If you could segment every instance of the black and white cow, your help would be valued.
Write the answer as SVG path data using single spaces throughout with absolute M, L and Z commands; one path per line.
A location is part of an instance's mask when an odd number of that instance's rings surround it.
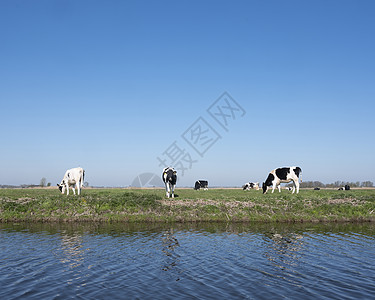
M 345 187 L 341 187 L 337 190 L 350 190 L 350 186 L 348 185 L 343 186 Z
M 75 188 L 77 188 L 77 192 L 79 196 L 80 194 L 80 190 L 83 186 L 84 178 L 85 171 L 80 167 L 76 167 L 78 168 L 74 168 L 67 170 L 60 184 L 57 184 L 62 194 L 64 194 L 66 189 L 68 196 L 69 194 L 69 187 L 71 187 L 75 196 L 76 192 L 75 194 Z
M 173 169 L 175 168 L 169 167 L 163 168 L 162 179 L 165 184 L 166 190 L 166 197 L 169 198 L 171 193 L 172 198 L 174 198 L 174 190 L 177 180 L 177 171 Z
M 250 182 L 246 183 L 243 187 L 242 185 L 243 190 L 247 190 L 254 189 L 259 190 L 259 182 L 254 182 L 256 183 Z
M 208 190 L 208 181 L 204 180 L 197 180 L 195 183 L 195 185 L 194 190 L 198 190 L 202 188 L 205 190 Z
M 293 193 L 294 193 L 296 188 L 298 194 L 299 190 L 299 176 L 302 171 L 300 167 L 285 167 L 281 168 L 278 168 L 271 171 L 268 176 L 265 182 L 264 181 L 262 186 L 263 190 L 263 194 L 265 194 L 271 185 L 272 187 L 272 194 L 277 186 L 279 190 L 280 193 L 281 191 L 280 183 L 288 183 L 292 181 L 293 181 L 294 186 L 292 192 Z

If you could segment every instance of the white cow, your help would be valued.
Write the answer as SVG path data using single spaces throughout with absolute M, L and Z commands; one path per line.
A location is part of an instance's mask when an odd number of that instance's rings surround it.
M 171 167 L 167 167 L 163 169 L 162 178 L 163 182 L 165 183 L 166 191 L 166 197 L 169 198 L 171 193 L 172 198 L 174 198 L 174 189 L 177 181 L 177 177 L 175 169 Z
M 277 186 L 279 190 L 280 193 L 281 191 L 280 183 L 287 183 L 293 181 L 294 186 L 293 187 L 292 193 L 296 192 L 297 194 L 299 191 L 299 176 L 302 171 L 300 167 L 285 167 L 281 168 L 278 168 L 271 171 L 268 176 L 265 182 L 263 182 L 263 193 L 266 193 L 269 187 L 272 186 L 272 194 Z
M 74 168 L 67 170 L 60 184 L 57 184 L 62 194 L 64 194 L 66 189 L 68 196 L 69 194 L 69 187 L 71 187 L 73 191 L 74 195 L 76 195 L 75 190 L 76 187 L 78 195 L 80 195 L 80 190 L 83 186 L 84 179 L 84 175 L 85 171 L 80 167 L 76 167 L 78 168 Z

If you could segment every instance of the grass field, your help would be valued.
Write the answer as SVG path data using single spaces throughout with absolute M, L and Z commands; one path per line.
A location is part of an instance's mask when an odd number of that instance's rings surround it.
M 296 195 L 284 190 L 280 193 L 269 194 L 263 195 L 261 191 L 236 189 L 211 189 L 207 191 L 195 191 L 191 189 L 176 189 L 177 198 L 171 199 L 166 199 L 164 190 L 160 189 L 84 189 L 81 196 L 61 195 L 57 189 L 0 189 L 0 222 L 60 222 L 81 221 L 104 222 L 201 222 L 206 221 L 234 222 L 375 222 L 375 190 L 368 190 L 362 189 L 346 191 L 328 190 L 302 190 Z

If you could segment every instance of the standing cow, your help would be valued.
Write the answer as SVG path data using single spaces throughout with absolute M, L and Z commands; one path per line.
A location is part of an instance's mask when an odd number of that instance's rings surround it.
M 68 196 L 69 194 L 69 187 L 71 187 L 75 196 L 76 192 L 75 194 L 75 188 L 77 188 L 77 192 L 79 196 L 80 194 L 80 190 L 83 186 L 84 178 L 85 171 L 80 167 L 76 167 L 78 168 L 74 168 L 67 170 L 60 184 L 57 184 L 62 194 L 64 194 L 66 189 Z
M 165 184 L 166 190 L 166 197 L 169 198 L 171 193 L 172 198 L 174 198 L 174 190 L 177 180 L 177 171 L 173 169 L 175 168 L 169 167 L 163 168 L 162 179 Z
M 280 183 L 288 183 L 292 181 L 293 181 L 294 186 L 293 187 L 292 193 L 294 193 L 297 188 L 297 193 L 299 193 L 299 176 L 302 171 L 300 167 L 285 167 L 281 168 L 278 168 L 271 171 L 268 176 L 265 182 L 264 181 L 262 186 L 263 190 L 263 194 L 265 194 L 271 185 L 272 187 L 272 194 L 277 186 L 279 190 L 280 193 L 281 191 Z

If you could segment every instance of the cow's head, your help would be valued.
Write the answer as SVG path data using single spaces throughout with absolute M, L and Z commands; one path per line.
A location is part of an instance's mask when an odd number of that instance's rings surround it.
M 263 194 L 265 194 L 270 186 L 272 186 L 274 179 L 275 181 L 275 176 L 271 173 L 270 172 L 265 182 L 263 182 L 262 186 L 263 190 Z
M 267 192 L 269 188 L 269 184 L 268 186 L 266 182 L 263 182 L 262 187 L 263 190 L 263 194 L 267 193 Z
M 58 186 L 61 193 L 64 194 L 65 192 L 65 188 L 66 190 L 65 185 L 63 180 L 60 184 L 57 184 L 57 186 Z

